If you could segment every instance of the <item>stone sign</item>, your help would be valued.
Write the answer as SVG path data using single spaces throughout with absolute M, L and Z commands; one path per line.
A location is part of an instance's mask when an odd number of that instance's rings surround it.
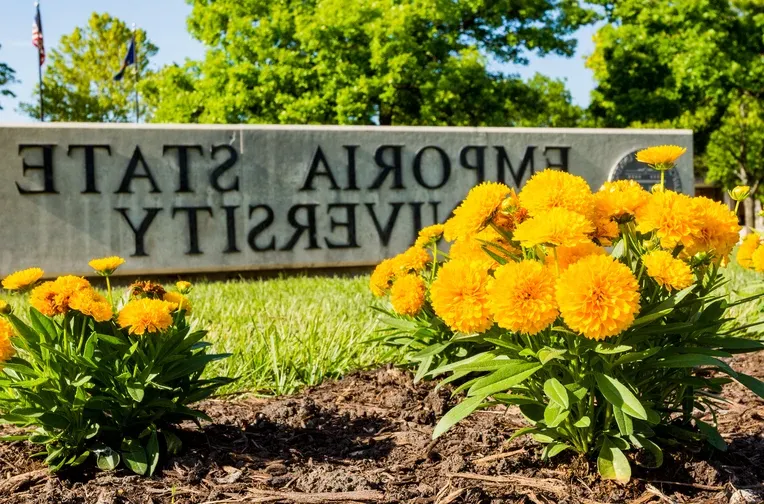
M 85 124 L 0 125 L 0 173 L 4 182 L 0 188 L 0 276 L 23 267 L 41 266 L 49 276 L 65 273 L 89 274 L 88 259 L 113 254 L 130 258 L 119 274 L 151 274 L 372 265 L 410 245 L 420 227 L 444 221 L 472 186 L 483 180 L 499 180 L 517 188 L 534 173 L 549 167 L 583 176 L 594 189 L 610 178 L 635 178 L 644 184 L 647 173 L 632 158 L 636 149 L 671 142 L 688 148 L 671 183 L 687 192 L 693 190 L 691 131 L 663 130 L 282 126 L 209 126 Z

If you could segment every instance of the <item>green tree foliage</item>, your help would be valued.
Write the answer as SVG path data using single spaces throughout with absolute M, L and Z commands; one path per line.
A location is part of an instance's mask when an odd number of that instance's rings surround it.
M 570 104 L 570 97 L 560 82 L 537 76 L 528 82 L 490 69 L 493 62 L 525 64 L 527 53 L 572 55 L 576 44 L 570 35 L 580 26 L 592 22 L 597 15 L 574 0 L 525 0 L 521 5 L 511 0 L 369 0 L 349 2 L 345 0 L 194 0 L 188 29 L 209 48 L 203 61 L 165 69 L 143 88 L 156 110 L 153 121 L 220 123 L 291 123 L 437 125 L 571 125 L 581 112 Z
M 0 97 L 15 97 L 14 93 L 8 88 L 9 85 L 18 81 L 15 78 L 15 71 L 11 68 L 5 63 L 0 62 Z M 3 109 L 1 101 L 0 103 L 0 110 Z
M 122 81 L 114 81 L 113 77 L 119 70 L 126 54 L 132 31 L 124 22 L 107 14 L 93 13 L 85 27 L 75 29 L 71 34 L 62 36 L 58 46 L 50 52 L 50 58 L 43 79 L 45 120 L 54 121 L 108 122 L 123 122 L 135 120 L 134 102 L 135 78 L 135 65 L 128 68 Z M 141 79 L 150 77 L 149 64 L 158 49 L 148 40 L 144 31 L 137 30 L 136 36 Z M 37 100 L 21 105 L 21 109 L 32 117 L 39 117 L 39 104 Z M 144 103 L 140 111 L 142 117 L 148 112 Z M 38 86 L 33 96 L 38 97 Z
M 620 0 L 616 2 L 605 2 L 611 23 L 600 29 L 595 37 L 595 50 L 587 63 L 594 72 L 597 84 L 589 111 L 593 123 L 599 126 L 618 127 L 640 126 L 689 128 L 694 131 L 696 170 L 701 174 L 708 172 L 708 178 L 729 188 L 742 182 L 758 180 L 760 167 L 748 155 L 740 153 L 740 135 L 746 136 L 741 144 L 749 148 L 761 141 L 749 135 L 761 135 L 757 129 L 742 126 L 759 120 L 757 101 L 764 97 L 764 40 L 761 36 L 764 25 L 764 3 L 752 0 L 678 0 L 670 2 L 657 2 L 649 0 Z M 732 147 L 733 135 L 738 147 Z

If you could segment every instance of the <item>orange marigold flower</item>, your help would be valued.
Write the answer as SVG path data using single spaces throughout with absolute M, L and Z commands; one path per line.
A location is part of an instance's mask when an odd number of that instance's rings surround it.
M 744 238 L 737 252 L 736 258 L 738 263 L 743 267 L 751 270 L 753 266 L 752 260 L 752 256 L 760 244 L 760 236 L 756 233 L 751 233 Z
M 463 260 L 480 262 L 482 267 L 487 270 L 496 268 L 499 264 L 496 260 L 487 253 L 484 247 L 496 255 L 505 257 L 509 254 L 521 255 L 522 252 L 506 241 L 507 240 L 493 228 L 487 228 L 472 237 L 455 242 L 451 246 L 449 252 L 449 257 L 453 260 Z
M 751 259 L 752 269 L 758 272 L 764 272 L 764 246 L 759 246 L 754 252 Z
M 120 312 L 118 316 L 118 322 L 121 327 L 127 329 L 130 334 L 142 335 L 146 333 L 153 333 L 162 332 L 172 325 L 173 319 L 171 313 L 177 305 L 162 300 L 142 298 L 130 301 Z
M 437 277 L 431 286 L 430 293 L 432 305 L 436 313 L 452 330 L 464 333 L 483 332 L 489 329 L 493 324 L 488 306 L 487 286 L 489 279 L 487 272 L 479 263 L 460 260 L 451 260 L 440 269 Z
M 31 268 L 15 272 L 7 276 L 2 282 L 3 287 L 8 290 L 23 290 L 29 287 L 38 281 L 44 274 L 43 270 L 39 268 Z
M 11 343 L 11 339 L 14 335 L 13 326 L 8 321 L 3 318 L 0 318 L 0 363 L 5 362 L 12 358 L 15 354 L 15 350 Z
M 637 182 L 633 180 L 619 180 L 605 182 L 599 191 L 593 195 L 597 206 L 601 208 L 603 213 L 620 222 L 628 219 L 634 216 L 641 207 L 646 203 L 649 198 L 649 193 Z
M 419 231 L 417 240 L 415 242 L 416 247 L 424 248 L 438 241 L 442 237 L 444 230 L 444 224 L 433 224 L 435 225 L 427 226 Z
M 555 296 L 555 277 L 547 267 L 536 261 L 525 260 L 518 262 L 511 262 L 499 267 L 495 272 L 495 280 L 488 285 L 489 307 L 497 324 L 501 327 L 512 331 L 534 335 L 546 328 L 558 317 L 558 311 Z
M 125 263 L 125 259 L 117 256 L 111 256 L 98 259 L 93 259 L 88 263 L 90 267 L 100 274 L 107 276 L 113 274 L 118 267 Z
M 609 210 L 601 199 L 595 198 L 592 210 L 588 216 L 593 225 L 594 229 L 589 235 L 592 240 L 602 246 L 609 246 L 619 236 L 620 232 L 618 224 L 609 213 Z
M 76 291 L 71 297 L 69 304 L 70 308 L 94 319 L 99 322 L 104 322 L 110 320 L 113 316 L 112 307 L 106 298 L 91 288 Z
M 639 309 L 640 292 L 638 282 L 628 267 L 606 255 L 593 255 L 584 258 L 572 265 L 562 274 L 557 282 L 556 297 L 562 317 L 568 326 L 588 338 L 598 340 L 618 334 L 626 329 L 632 324 Z
M 679 242 L 687 246 L 698 236 L 700 221 L 691 198 L 686 195 L 667 190 L 652 193 L 647 202 L 642 208 L 638 209 L 636 217 L 638 231 L 646 234 L 654 231 L 661 242 L 661 246 L 667 249 L 673 249 Z
M 453 212 L 453 217 L 444 224 L 444 236 L 448 241 L 463 240 L 477 233 L 485 227 L 500 207 L 506 196 L 511 193 L 511 189 L 504 184 L 495 182 L 483 182 L 470 190 L 466 198 Z
M 588 235 L 594 232 L 594 226 L 587 218 L 580 214 L 560 207 L 556 207 L 549 210 L 543 215 L 529 219 L 517 226 L 513 236 L 514 241 L 519 241 L 524 248 L 530 248 L 538 245 L 563 246 L 573 246 L 591 241 Z
M 393 258 L 395 274 L 395 276 L 401 276 L 409 273 L 422 271 L 430 261 L 430 256 L 428 252 L 421 247 L 413 246 Z
M 393 258 L 389 258 L 382 261 L 375 269 L 371 275 L 370 280 L 370 289 L 375 297 L 379 297 L 384 296 L 390 288 L 396 272 L 395 269 L 395 263 Z
M 521 206 L 526 209 L 531 217 L 543 217 L 549 211 L 555 208 L 562 208 L 585 215 L 589 213 L 592 205 L 592 194 L 587 182 L 581 177 L 553 169 L 547 169 L 535 174 L 525 185 L 520 193 L 519 198 Z
M 423 280 L 417 274 L 408 274 L 397 279 L 392 285 L 390 301 L 396 313 L 403 315 L 415 316 L 420 312 L 424 304 L 426 292 L 426 286 Z
M 187 297 L 182 294 L 178 292 L 166 292 L 163 298 L 164 301 L 171 303 L 174 305 L 173 311 L 180 310 L 185 310 L 187 315 L 192 313 L 192 306 L 190 302 Z
M 738 241 L 740 228 L 737 216 L 725 204 L 703 197 L 696 197 L 692 200 L 698 220 L 696 236 L 686 244 L 685 252 L 689 257 L 699 252 L 706 252 L 714 255 L 717 261 L 726 262 L 727 258 Z
M 570 247 L 556 247 L 557 259 L 557 263 L 561 272 L 567 269 L 570 265 L 574 264 L 583 258 L 592 255 L 606 255 L 606 249 L 592 242 L 586 242 Z M 551 268 L 555 268 L 555 257 L 552 253 L 546 255 L 545 262 Z
M 48 316 L 53 316 L 65 313 L 69 311 L 72 297 L 80 291 L 91 289 L 90 283 L 82 277 L 68 275 L 59 277 L 54 281 L 45 282 L 31 291 L 30 304 L 42 314 Z
M 679 157 L 686 152 L 686 148 L 674 145 L 663 145 L 659 146 L 655 146 L 644 149 L 637 152 L 636 157 L 637 161 L 647 164 L 658 170 L 664 171 L 672 168 Z
M 688 264 L 681 260 L 673 257 L 669 252 L 662 250 L 656 250 L 644 255 L 642 259 L 647 271 L 647 274 L 651 277 L 660 285 L 670 290 L 680 290 L 690 286 L 694 280 L 691 269 Z

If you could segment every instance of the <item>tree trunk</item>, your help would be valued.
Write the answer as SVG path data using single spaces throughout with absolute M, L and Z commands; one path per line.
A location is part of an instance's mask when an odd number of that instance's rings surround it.
M 754 216 L 755 218 L 754 207 L 754 203 L 753 198 L 750 197 L 745 199 L 742 203 L 744 208 L 744 225 L 751 230 L 755 228 Z

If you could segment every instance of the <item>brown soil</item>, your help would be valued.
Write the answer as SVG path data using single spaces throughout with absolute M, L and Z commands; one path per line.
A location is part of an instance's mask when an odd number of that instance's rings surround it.
M 552 462 L 541 462 L 539 444 L 525 438 L 507 442 L 512 431 L 525 423 L 515 411 L 502 409 L 479 412 L 434 443 L 430 437 L 435 422 L 452 404 L 448 393 L 429 383 L 414 385 L 408 373 L 389 367 L 370 372 L 357 373 L 289 397 L 232 401 L 207 401 L 202 407 L 216 422 L 201 429 L 188 425 L 181 433 L 186 449 L 180 456 L 168 460 L 152 479 L 135 476 L 124 470 L 106 474 L 85 466 L 51 477 L 37 460 L 29 458 L 34 448 L 22 442 L 0 444 L 0 504 L 35 503 L 137 503 L 210 504 L 272 502 L 316 503 L 327 502 L 486 503 L 593 503 L 602 502 L 655 503 L 764 503 L 764 402 L 737 384 L 727 386 L 726 395 L 732 401 L 720 417 L 720 430 L 729 444 L 729 452 L 688 450 L 669 454 L 662 468 L 655 470 L 635 468 L 633 481 L 626 485 L 599 479 L 593 463 L 573 455 L 560 455 Z M 764 378 L 764 353 L 735 359 L 736 368 Z M 7 426 L 0 434 L 14 433 Z

